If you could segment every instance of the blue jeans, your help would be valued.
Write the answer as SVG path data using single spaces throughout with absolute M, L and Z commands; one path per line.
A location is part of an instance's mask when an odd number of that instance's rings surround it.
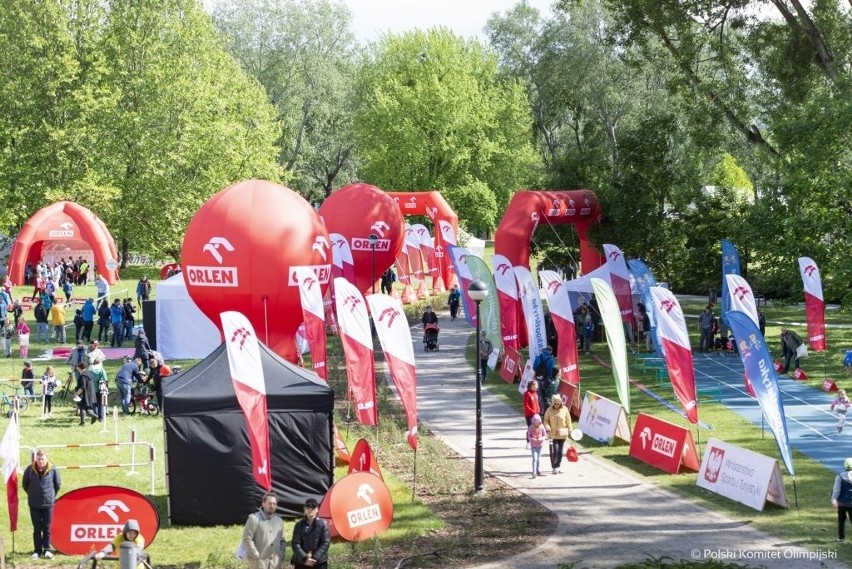
M 131 398 L 131 385 L 126 383 L 116 382 L 117 389 L 119 397 L 122 410 L 125 414 L 129 413 L 129 405 Z
M 540 460 L 542 448 L 531 447 L 532 461 L 532 473 L 537 475 L 540 471 Z
M 46 344 L 50 340 L 50 336 L 47 322 L 37 322 L 36 331 L 37 338 L 35 339 L 38 341 L 42 341 L 42 337 L 44 338 L 43 340 Z
M 120 347 L 123 339 L 123 323 L 119 322 L 113 322 L 112 325 L 113 332 L 113 336 L 111 342 L 111 346 L 116 347 Z

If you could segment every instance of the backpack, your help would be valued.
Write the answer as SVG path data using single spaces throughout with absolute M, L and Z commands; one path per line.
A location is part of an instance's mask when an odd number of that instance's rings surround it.
M 852 483 L 849 482 L 841 478 L 841 486 L 839 495 L 837 499 L 838 503 L 844 505 L 848 504 L 852 504 Z
M 550 381 L 552 370 L 552 363 L 551 365 L 552 355 L 541 353 L 536 359 L 534 366 L 534 371 L 536 376 Z
M 487 338 L 480 341 L 480 359 L 487 359 L 490 355 L 493 350 L 493 344 Z

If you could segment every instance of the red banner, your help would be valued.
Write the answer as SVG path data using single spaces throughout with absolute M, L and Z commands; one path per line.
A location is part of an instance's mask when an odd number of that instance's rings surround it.
M 579 418 L 581 411 L 580 390 L 579 385 L 570 383 L 565 381 L 560 381 L 558 389 L 558 393 L 562 399 L 563 403 L 569 410 L 570 414 L 576 418 Z
M 376 458 L 367 440 L 363 439 L 359 439 L 354 448 L 350 458 L 349 464 L 348 473 L 359 472 L 367 472 L 382 479 L 383 477 Z
M 319 282 L 312 270 L 306 267 L 296 267 L 295 272 L 299 283 L 301 303 L 304 320 L 305 335 L 310 347 L 311 361 L 314 372 L 322 379 L 327 380 L 326 353 L 325 310 Z
M 697 472 L 700 466 L 697 450 L 689 430 L 669 422 L 643 413 L 639 412 L 631 441 L 629 455 L 634 458 L 671 474 L 677 474 L 682 467 Z
M 517 284 L 512 266 L 503 255 L 492 255 L 492 262 L 500 309 L 500 319 L 503 344 L 505 349 L 517 351 L 519 347 L 519 300 Z
M 334 279 L 335 304 L 339 322 L 341 341 L 344 351 L 349 389 L 353 398 L 359 422 L 365 425 L 377 425 L 377 413 L 374 360 L 370 327 L 366 304 L 363 297 L 356 287 L 343 278 Z
M 816 264 L 811 258 L 801 256 L 798 260 L 804 287 L 805 305 L 809 344 L 811 349 L 815 351 L 825 351 L 826 347 L 825 306 L 820 274 Z
M 505 382 L 510 384 L 514 383 L 515 378 L 519 376 L 523 369 L 523 362 L 519 353 L 512 349 L 506 347 L 504 354 L 502 363 L 499 372 L 501 377 Z

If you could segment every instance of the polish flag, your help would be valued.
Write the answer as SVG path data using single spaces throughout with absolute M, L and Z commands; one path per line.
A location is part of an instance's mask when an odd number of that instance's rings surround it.
M 377 425 L 377 416 L 374 359 L 370 326 L 366 303 L 361 293 L 355 286 L 344 279 L 338 278 L 334 280 L 336 309 L 341 341 L 344 351 L 349 386 L 355 406 L 359 422 L 365 425 Z
M 682 310 L 675 296 L 667 289 L 660 287 L 649 287 L 658 318 L 658 335 L 665 348 L 666 363 L 674 392 L 685 412 L 689 421 L 693 423 L 698 423 L 698 413 L 693 358 L 686 326 Z
M 311 359 L 314 372 L 327 382 L 326 352 L 325 312 L 320 284 L 313 270 L 306 267 L 295 267 L 295 273 L 299 286 L 301 303 L 304 321 L 304 333 L 310 347 Z
M 18 514 L 19 510 L 17 469 L 19 464 L 20 446 L 20 436 L 17 413 L 13 413 L 0 444 L 0 459 L 2 459 L 2 472 L 6 487 L 7 504 L 10 523 L 10 531 L 14 533 L 17 529 Z
M 502 330 L 502 339 L 505 348 L 518 351 L 520 347 L 519 336 L 519 299 L 518 288 L 511 262 L 504 255 L 492 255 L 492 267 L 494 267 L 494 278 L 497 290 L 500 310 L 500 318 Z
M 813 351 L 826 351 L 825 306 L 820 274 L 815 262 L 810 257 L 800 257 L 798 260 L 804 287 L 805 304 L 809 344 Z
M 563 379 L 570 384 L 579 385 L 580 381 L 578 358 L 576 329 L 569 294 L 560 277 L 555 271 L 542 270 L 538 273 L 542 282 L 548 306 L 559 340 L 557 358 Z
M 633 312 L 630 284 L 629 283 L 629 273 L 623 253 L 617 246 L 609 244 L 604 244 L 603 247 L 606 259 L 606 263 L 610 273 L 610 281 L 618 303 L 622 321 L 632 323 L 635 319 Z
M 417 450 L 417 406 L 416 395 L 417 385 L 414 352 L 410 329 L 400 301 L 384 294 L 372 294 L 366 298 L 390 373 L 403 407 L 407 422 L 407 440 L 412 449 Z
M 232 383 L 248 429 L 252 460 L 253 475 L 258 484 L 267 491 L 271 490 L 272 484 L 271 477 L 270 448 L 265 381 L 261 360 L 258 340 L 250 321 L 242 314 L 234 310 L 220 313 L 221 324 L 225 339 Z

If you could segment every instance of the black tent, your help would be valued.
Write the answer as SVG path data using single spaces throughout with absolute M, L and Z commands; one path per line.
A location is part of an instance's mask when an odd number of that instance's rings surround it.
M 182 525 L 201 525 L 240 524 L 259 507 L 263 490 L 253 479 L 248 431 L 232 385 L 225 344 L 189 370 L 164 383 L 164 407 L 168 496 L 171 523 Z M 321 499 L 333 482 L 334 451 L 332 417 L 334 401 L 334 391 L 314 374 L 287 362 L 261 344 L 260 350 L 267 395 L 273 489 L 279 500 L 279 512 L 287 516 L 300 516 L 307 497 Z

